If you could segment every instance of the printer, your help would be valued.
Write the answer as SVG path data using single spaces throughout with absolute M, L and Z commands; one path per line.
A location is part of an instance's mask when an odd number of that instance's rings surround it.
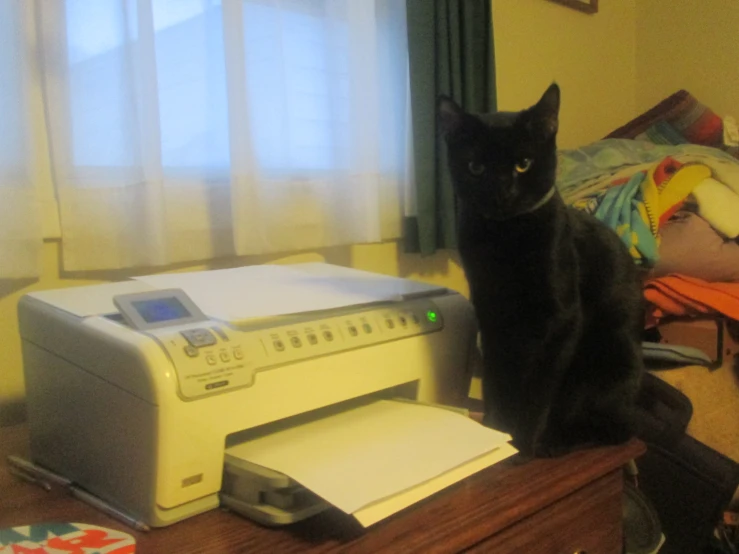
M 275 265 L 153 276 L 112 283 L 30 293 L 20 299 L 18 311 L 27 393 L 27 408 L 32 462 L 63 476 L 119 510 L 151 526 L 166 526 L 220 506 L 228 480 L 239 489 L 238 471 L 245 470 L 236 458 L 228 469 L 228 448 L 247 432 L 263 430 L 330 407 L 371 396 L 401 397 L 424 403 L 458 405 L 467 397 L 476 349 L 476 323 L 470 303 L 459 293 L 437 286 L 320 263 Z M 256 478 L 266 485 L 295 491 L 295 484 L 283 476 L 256 472 Z M 276 493 L 273 505 L 261 507 L 290 515 L 290 501 Z M 257 492 L 255 501 L 270 504 L 270 495 Z M 321 502 L 310 502 L 308 512 L 315 512 Z

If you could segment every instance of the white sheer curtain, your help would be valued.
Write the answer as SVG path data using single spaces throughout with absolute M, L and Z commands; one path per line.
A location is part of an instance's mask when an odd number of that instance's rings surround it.
M 30 55 L 28 31 L 32 30 L 31 12 L 22 3 L 0 0 L 0 278 L 21 278 L 36 277 L 39 271 L 38 258 L 41 245 L 42 233 L 38 216 L 38 198 L 33 176 L 34 158 L 33 154 L 32 121 L 29 99 L 33 76 L 33 65 Z
M 400 236 L 401 199 L 407 171 L 408 114 L 404 0 L 36 0 L 35 20 L 41 40 L 41 61 L 53 175 L 59 203 L 64 267 L 68 270 L 110 269 L 375 241 Z

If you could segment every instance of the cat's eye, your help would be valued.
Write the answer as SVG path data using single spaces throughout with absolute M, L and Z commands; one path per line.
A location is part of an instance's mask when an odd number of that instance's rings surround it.
M 524 173 L 529 170 L 532 164 L 533 160 L 530 158 L 523 158 L 520 162 L 515 165 L 515 169 L 517 173 Z
M 468 169 L 470 173 L 474 176 L 478 176 L 482 175 L 485 171 L 485 166 L 481 164 L 479 164 L 475 162 L 470 162 L 468 165 Z

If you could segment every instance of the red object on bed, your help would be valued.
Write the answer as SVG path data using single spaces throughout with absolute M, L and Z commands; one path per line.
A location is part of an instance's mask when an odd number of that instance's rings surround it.
M 644 295 L 650 304 L 647 316 L 647 326 L 657 325 L 658 321 L 667 315 L 684 316 L 719 313 L 739 321 L 739 283 L 713 283 L 682 275 L 674 274 L 647 281 L 644 290 Z

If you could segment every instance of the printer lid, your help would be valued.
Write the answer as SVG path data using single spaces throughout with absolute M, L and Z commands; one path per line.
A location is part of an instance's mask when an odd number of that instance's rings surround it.
M 80 317 L 109 314 L 118 312 L 112 300 L 115 295 L 166 289 L 182 289 L 207 316 L 227 322 L 236 322 L 260 318 L 317 311 L 383 302 L 402 301 L 421 297 L 442 295 L 448 290 L 444 287 L 323 263 L 305 263 L 292 265 L 261 265 L 195 272 L 159 274 L 137 277 L 130 281 L 36 292 L 28 295 Z
M 113 297 L 120 294 L 124 294 L 145 292 L 154 290 L 152 286 L 138 281 L 123 281 L 110 283 L 62 288 L 31 292 L 26 295 L 63 311 L 81 318 L 85 317 L 118 313 L 117 309 L 113 302 Z
M 135 279 L 156 289 L 175 288 L 182 289 L 204 313 L 213 318 L 233 322 L 251 319 L 317 311 L 382 302 L 410 300 L 414 298 L 444 294 L 447 288 L 324 263 L 305 263 L 290 265 L 263 265 L 187 273 L 160 274 L 141 277 Z

